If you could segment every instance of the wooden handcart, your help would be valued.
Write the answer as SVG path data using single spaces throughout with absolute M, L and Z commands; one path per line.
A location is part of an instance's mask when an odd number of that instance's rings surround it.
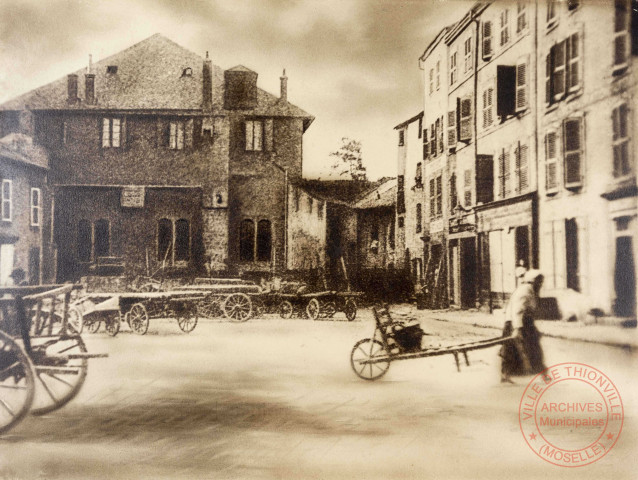
M 68 313 L 70 298 L 73 285 L 0 288 L 2 319 L 0 323 L 0 435 L 15 426 L 29 413 L 41 415 L 63 407 L 78 394 L 87 376 L 89 358 L 107 357 L 107 354 L 89 354 L 80 334 L 70 325 Z
M 355 344 L 351 352 L 351 366 L 356 375 L 365 380 L 377 380 L 387 373 L 391 363 L 395 361 L 446 355 L 452 355 L 460 372 L 461 356 L 468 367 L 470 365 L 468 355 L 469 351 L 492 347 L 512 340 L 512 337 L 499 337 L 450 346 L 431 348 L 423 348 L 419 345 L 406 348 L 398 341 L 397 334 L 403 323 L 394 321 L 391 317 L 387 306 L 385 307 L 372 307 L 376 326 L 372 338 L 362 339 Z

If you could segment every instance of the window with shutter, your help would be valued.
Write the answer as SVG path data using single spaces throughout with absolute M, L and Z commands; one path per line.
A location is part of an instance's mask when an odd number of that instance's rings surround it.
M 453 52 L 450 57 L 450 85 L 454 85 L 456 83 L 457 77 L 457 52 Z
M 480 204 L 491 203 L 494 199 L 494 181 L 493 158 L 491 155 L 477 155 L 476 172 L 476 203 Z
M 520 143 L 519 141 L 515 151 L 515 173 L 516 177 L 515 192 L 518 194 L 524 193 L 528 190 L 529 186 L 528 161 L 528 146 Z
M 472 97 L 466 97 L 461 100 L 460 111 L 459 140 L 465 142 L 471 141 L 472 137 Z
M 457 140 L 456 137 L 456 111 L 455 110 L 448 112 L 448 126 L 447 130 L 448 136 L 447 140 L 449 149 L 452 149 L 456 147 Z
M 483 91 L 483 128 L 489 127 L 493 122 L 493 89 L 494 88 L 490 87 Z
M 184 140 L 185 126 L 184 122 L 180 120 L 181 121 L 169 121 L 169 148 L 175 150 L 180 150 L 184 149 Z
M 617 71 L 623 69 L 627 66 L 630 52 L 629 25 L 629 17 L 630 9 L 629 0 L 615 0 L 614 45 L 614 57 L 613 61 L 614 71 Z
M 524 111 L 527 107 L 527 92 L 528 88 L 527 87 L 528 78 L 527 71 L 527 58 L 519 59 L 516 66 L 516 109 L 515 107 L 516 113 Z
M 545 103 L 546 107 L 550 105 L 553 99 L 552 84 L 552 63 L 554 47 L 551 47 L 550 52 L 546 57 L 545 68 Z
M 564 97 L 566 89 L 566 54 L 567 48 L 566 41 L 562 41 L 555 45 L 553 49 L 552 91 L 553 95 L 553 101 L 559 101 Z
M 500 25 L 501 29 L 500 34 L 500 45 L 502 46 L 508 43 L 509 39 L 509 29 L 508 14 L 508 10 L 504 9 L 501 13 L 500 18 Z
M 472 181 L 471 177 L 473 172 L 470 170 L 464 170 L 464 206 L 467 207 L 471 206 L 472 202 L 472 189 L 471 191 Z
M 435 191 L 436 186 L 434 177 L 429 182 L 429 188 L 430 212 L 430 218 L 434 218 L 436 215 L 436 189 Z
M 439 120 L 436 120 L 440 122 L 439 123 L 438 134 L 439 152 L 441 155 L 444 151 L 444 116 L 441 116 Z
M 613 136 L 613 173 L 614 177 L 622 177 L 632 173 L 632 169 L 629 154 L 629 149 L 628 118 L 628 108 L 626 104 L 623 104 L 613 110 L 612 114 Z
M 430 152 L 431 156 L 436 156 L 437 154 L 437 137 L 438 137 L 436 128 L 435 124 L 432 124 L 430 128 L 431 133 L 430 144 Z
M 416 206 L 416 233 L 420 233 L 422 230 L 422 206 L 419 202 Z
M 245 151 L 263 151 L 263 120 L 246 120 L 245 123 Z
M 482 57 L 485 61 L 491 58 L 493 53 L 492 48 L 492 21 L 485 21 L 482 25 Z
M 102 121 L 102 148 L 119 148 L 121 144 L 122 122 L 122 118 L 113 118 L 105 117 Z
M 442 214 L 442 177 L 440 174 L 436 179 L 436 210 L 437 216 L 443 215 Z
M 428 133 L 428 129 L 426 128 L 427 129 L 423 129 L 423 160 L 426 160 L 429 156 L 429 148 Z
M 548 132 L 545 137 L 545 153 L 546 187 L 547 193 L 555 193 L 558 187 L 557 156 L 557 136 L 556 132 Z
M 456 175 L 453 173 L 450 178 L 450 212 L 454 214 L 454 209 L 456 208 L 458 201 L 457 194 Z
M 557 24 L 558 20 L 557 11 L 557 0 L 548 0 L 546 6 L 547 10 L 546 23 L 547 30 L 553 27 Z
M 568 75 L 567 82 L 568 92 L 571 93 L 578 91 L 580 87 L 580 44 L 582 43 L 579 38 L 579 33 L 574 33 L 568 39 Z
M 398 175 L 397 180 L 397 213 L 405 213 L 405 193 L 404 189 L 405 181 L 403 175 Z M 294 211 L 299 211 L 299 200 L 298 195 L 295 198 L 295 204 L 296 210 Z
M 429 74 L 429 92 L 430 96 L 433 92 L 434 90 L 434 69 L 430 69 Z
M 527 25 L 526 12 L 526 2 L 519 2 L 517 6 L 517 33 L 520 33 L 524 31 Z
M 418 162 L 416 166 L 415 179 L 415 185 L 419 188 L 423 186 L 422 179 L 422 163 Z
M 582 171 L 583 151 L 582 118 L 571 118 L 564 120 L 563 124 L 564 156 L 564 162 L 565 188 L 577 188 L 582 186 Z
M 468 37 L 464 43 L 464 72 L 469 72 L 472 68 L 472 38 Z

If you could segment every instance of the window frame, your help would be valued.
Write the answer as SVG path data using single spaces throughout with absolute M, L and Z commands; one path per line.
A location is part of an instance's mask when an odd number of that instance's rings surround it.
M 472 63 L 473 56 L 472 41 L 472 37 L 468 36 L 464 42 L 464 73 L 471 71 L 473 66 Z
M 635 174 L 632 165 L 630 134 L 631 128 L 631 121 L 630 108 L 628 102 L 623 102 L 616 105 L 612 112 L 612 147 L 613 173 L 614 179 L 622 179 Z M 619 171 L 617 168 L 617 150 L 625 153 L 620 163 L 622 167 L 628 167 Z M 622 115 L 624 111 L 624 137 L 622 134 Z
M 464 172 L 464 188 L 463 190 L 464 194 L 463 201 L 464 207 L 471 207 L 472 203 L 472 170 L 467 168 Z
M 440 60 L 437 60 L 436 65 L 436 91 L 439 91 L 440 89 Z
M 450 54 L 450 86 L 452 86 L 456 83 L 458 79 L 457 68 L 457 49 Z
M 548 0 L 546 3 L 546 30 L 548 31 L 554 28 L 558 23 L 558 13 L 556 9 L 559 2 L 555 0 Z
M 417 233 L 421 233 L 422 231 L 423 226 L 422 217 L 422 204 L 417 202 L 416 207 L 416 213 L 415 232 Z
M 1 197 L 2 201 L 1 208 L 1 216 L 3 222 L 12 222 L 13 218 L 13 179 L 2 179 L 2 186 Z M 5 215 L 5 205 L 8 205 L 8 215 Z M 5 188 L 9 189 L 8 190 L 8 195 L 5 195 Z
M 558 192 L 559 188 L 559 160 L 558 156 L 559 150 L 559 132 L 555 129 L 550 129 L 545 132 L 544 143 L 545 141 L 545 189 L 547 194 L 553 194 Z M 550 185 L 549 178 L 550 180 L 549 170 L 552 165 L 554 169 L 554 184 Z M 553 156 L 551 155 L 549 138 L 550 134 L 554 137 Z
M 515 162 L 514 163 L 515 193 L 519 195 L 529 191 L 530 187 L 530 181 L 529 168 L 530 164 L 529 151 L 529 146 L 518 140 L 514 153 Z M 523 182 L 523 178 L 525 178 L 525 183 Z
M 434 68 L 431 68 L 429 71 L 429 94 L 432 95 L 434 91 Z
M 613 73 L 616 74 L 623 72 L 628 67 L 631 56 L 631 35 L 630 31 L 631 25 L 631 3 L 627 0 L 614 0 L 614 20 L 613 43 L 613 58 L 612 65 Z M 618 57 L 618 42 L 621 38 L 624 42 L 623 60 L 621 63 L 617 63 Z M 619 30 L 618 28 L 619 23 L 619 12 L 623 12 L 624 23 Z M 618 7 L 624 4 L 624 10 Z
M 173 119 L 169 120 L 168 131 L 168 148 L 172 150 L 184 150 L 186 143 L 186 121 L 181 119 Z
M 245 146 L 244 150 L 247 152 L 264 152 L 264 119 L 256 118 L 244 119 L 244 140 Z M 258 140 L 258 148 L 256 148 L 255 141 Z M 250 138 L 249 135 L 249 125 L 250 127 Z M 258 125 L 257 129 L 254 127 Z M 255 132 L 261 132 L 258 134 Z
M 483 97 L 483 128 L 486 129 L 490 127 L 494 122 L 494 111 L 493 113 L 494 105 L 494 88 L 490 81 L 490 84 L 484 89 L 482 97 Z
M 500 46 L 503 47 L 508 44 L 510 40 L 509 27 L 509 16 L 508 9 L 504 8 L 500 14 Z
M 566 189 L 577 189 L 582 188 L 583 184 L 584 160 L 585 153 L 584 134 L 584 117 L 580 116 L 572 116 L 564 119 L 563 122 L 562 136 L 563 140 L 563 163 L 564 185 Z M 566 134 L 567 124 L 571 122 L 578 122 L 578 135 L 579 148 L 572 150 L 567 150 L 567 140 L 575 137 Z M 568 164 L 570 156 L 578 155 L 579 179 L 576 181 L 568 181 L 568 177 L 570 170 Z
M 522 34 L 526 30 L 527 26 L 527 8 L 526 2 L 518 2 L 517 7 L 517 34 Z
M 123 143 L 122 140 L 122 135 L 124 127 L 124 121 L 123 117 L 117 116 L 104 116 L 102 119 L 101 142 L 101 149 L 112 148 L 122 148 Z M 117 137 L 115 136 L 115 125 L 116 121 L 118 126 Z M 117 142 L 114 141 L 117 138 Z
M 32 227 L 41 227 L 41 218 L 42 202 L 41 189 L 36 187 L 32 187 L 30 191 L 30 223 Z M 34 197 L 37 197 L 37 202 L 34 202 Z
M 481 25 L 481 37 L 482 57 L 484 61 L 489 61 L 493 55 L 494 49 L 492 43 L 493 39 L 492 32 L 492 21 L 484 21 Z

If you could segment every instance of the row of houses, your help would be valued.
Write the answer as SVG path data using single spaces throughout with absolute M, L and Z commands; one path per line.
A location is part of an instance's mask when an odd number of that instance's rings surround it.
M 0 105 L 0 178 L 2 182 L 2 219 L 0 223 L 0 284 L 5 284 L 13 268 L 23 268 L 30 284 L 80 280 L 85 275 L 146 275 L 155 273 L 268 276 L 275 273 L 316 271 L 328 266 L 336 283 L 347 288 L 360 269 L 377 268 L 392 232 L 371 226 L 368 218 L 378 209 L 385 211 L 384 223 L 394 225 L 393 203 L 396 196 L 392 180 L 326 182 L 303 180 L 303 135 L 315 118 L 287 100 L 288 80 L 284 72 L 278 97 L 257 87 L 258 74 L 242 66 L 223 71 L 206 56 L 197 55 L 158 34 L 89 66 Z M 376 231 L 377 247 L 358 248 L 362 228 Z M 365 195 L 382 186 L 383 201 Z
M 424 87 L 422 112 L 394 127 L 398 132 L 397 249 L 401 264 L 409 270 L 414 283 L 428 290 L 432 305 L 493 308 L 502 305 L 516 287 L 515 267 L 540 268 L 545 276 L 546 291 L 577 291 L 589 307 L 625 317 L 636 313 L 636 194 L 635 127 L 638 117 L 634 104 L 638 71 L 638 5 L 630 0 L 616 0 L 610 3 L 569 1 L 476 3 L 459 21 L 442 29 L 419 58 Z

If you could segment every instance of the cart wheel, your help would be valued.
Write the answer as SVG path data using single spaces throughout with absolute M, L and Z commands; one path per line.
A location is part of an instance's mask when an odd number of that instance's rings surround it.
M 355 320 L 357 313 L 357 305 L 355 300 L 353 299 L 347 299 L 344 306 L 344 312 L 348 321 L 352 321 Z
M 119 313 L 115 313 L 109 316 L 109 315 L 105 316 L 104 321 L 105 325 L 105 329 L 108 334 L 113 337 L 119 333 L 120 327 L 121 322 Z
M 209 297 L 204 299 L 199 302 L 197 309 L 199 315 L 205 318 L 211 319 L 216 318 L 222 315 L 222 312 L 220 307 L 219 300 L 216 298 Z
M 315 298 L 311 298 L 306 307 L 306 314 L 309 319 L 316 320 L 318 319 L 320 311 L 320 306 L 319 301 Z
M 131 328 L 136 334 L 143 335 L 147 333 L 149 324 L 149 318 L 147 310 L 145 306 L 141 303 L 135 303 L 131 308 L 127 314 L 128 316 L 129 324 Z
M 23 419 L 30 409 L 34 399 L 35 385 L 33 367 L 27 355 L 19 344 L 14 341 L 10 336 L 0 330 L 0 434 L 8 431 Z
M 320 315 L 323 317 L 327 318 L 331 318 L 335 315 L 336 311 L 336 306 L 335 302 L 329 301 L 322 304 L 321 303 L 321 308 Z
M 234 293 L 225 298 L 222 307 L 225 317 L 234 322 L 245 322 L 250 318 L 252 311 L 252 303 L 249 297 L 243 293 Z
M 89 315 L 89 316 L 88 320 L 83 318 L 83 324 L 86 325 L 87 331 L 90 333 L 94 333 L 98 332 L 99 328 L 100 328 L 101 322 L 100 318 L 94 315 Z
M 41 415 L 63 407 L 77 395 L 85 380 L 88 368 L 88 358 L 69 358 L 76 354 L 82 354 L 88 352 L 80 335 L 60 336 L 56 341 L 51 341 L 50 337 L 32 338 L 32 358 L 36 375 L 36 390 L 34 402 L 31 413 L 35 415 Z
M 372 381 L 380 378 L 388 371 L 390 364 L 390 360 L 386 351 L 382 343 L 378 340 L 369 338 L 361 340 L 354 345 L 351 354 L 351 365 L 356 375 L 363 379 Z M 363 363 L 378 358 L 383 358 L 374 363 Z
M 83 330 L 83 326 L 84 324 L 82 315 L 78 308 L 73 307 L 69 309 L 68 314 L 67 324 L 70 328 L 72 333 L 81 334 Z
M 251 298 L 253 305 L 254 314 L 255 318 L 261 318 L 266 312 L 266 307 L 263 301 L 264 300 L 259 299 Z
M 293 307 L 290 301 L 285 300 L 280 304 L 279 309 L 279 313 L 282 318 L 287 319 L 291 318 L 293 313 Z
M 198 309 L 196 305 L 190 306 L 184 306 L 177 311 L 177 322 L 181 330 L 186 333 L 193 331 L 197 324 L 198 320 Z

